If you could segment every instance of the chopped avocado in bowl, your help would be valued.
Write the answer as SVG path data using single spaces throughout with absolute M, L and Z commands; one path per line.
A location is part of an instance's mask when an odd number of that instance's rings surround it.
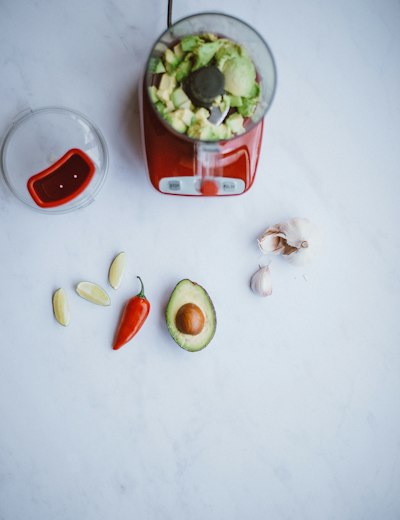
M 148 92 L 150 100 L 159 114 L 175 131 L 197 140 L 212 141 L 229 139 L 245 132 L 248 119 L 252 117 L 260 100 L 260 87 L 254 64 L 242 46 L 232 40 L 209 33 L 185 36 L 171 48 L 167 48 L 159 58 L 152 57 L 149 62 L 148 71 L 152 76 Z

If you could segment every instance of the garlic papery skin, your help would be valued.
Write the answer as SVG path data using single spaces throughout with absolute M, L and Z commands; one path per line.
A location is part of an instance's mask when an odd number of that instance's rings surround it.
M 283 241 L 280 235 L 280 231 L 277 225 L 269 228 L 257 239 L 260 250 L 265 254 L 271 253 L 274 254 L 280 254 L 284 246 Z
M 312 260 L 319 248 L 320 244 L 320 236 L 319 231 L 316 225 L 306 218 L 294 218 L 285 222 L 277 224 L 267 229 L 258 239 L 258 245 L 263 253 L 281 254 L 289 259 L 294 265 L 303 265 L 308 263 Z
M 252 277 L 250 282 L 250 286 L 253 292 L 258 295 L 264 297 L 272 295 L 272 279 L 270 270 L 268 265 L 263 267 L 260 267 L 258 271 L 254 273 Z

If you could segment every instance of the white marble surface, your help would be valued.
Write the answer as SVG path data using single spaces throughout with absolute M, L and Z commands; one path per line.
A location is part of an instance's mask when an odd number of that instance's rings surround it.
M 0 295 L 0 519 L 5 520 L 78 520 L 140 519 L 159 520 L 392 520 L 400 518 L 400 441 L 399 266 L 400 4 L 394 0 L 316 1 L 220 1 L 218 9 L 242 18 L 257 28 L 271 45 L 278 65 L 279 80 L 277 96 L 267 119 L 257 182 L 249 193 L 239 198 L 198 200 L 162 196 L 152 189 L 146 177 L 140 147 L 136 90 L 149 48 L 166 24 L 166 1 L 100 0 L 1 0 L 0 7 L 0 132 L 17 113 L 28 106 L 65 105 L 83 112 L 101 127 L 110 148 L 110 172 L 105 186 L 94 205 L 73 214 L 53 216 L 37 214 L 17 201 L 2 183 L 0 187 L 1 290 Z M 268 300 L 257 299 L 248 289 L 248 280 L 260 260 L 254 237 L 268 225 L 294 215 L 311 217 L 324 230 L 324 250 L 312 268 L 296 269 L 277 259 L 272 262 L 274 293 Z M 163 316 L 166 299 L 177 281 L 187 276 L 208 288 L 218 312 L 218 331 L 212 344 L 199 354 L 190 354 L 178 348 L 167 333 Z M 142 275 L 153 308 L 147 323 L 131 345 L 116 353 L 109 348 L 122 303 L 137 290 L 135 275 Z M 122 288 L 113 294 L 110 308 L 96 308 L 73 294 L 73 285 L 83 278 L 105 284 L 109 261 L 120 249 L 129 253 L 129 268 Z M 72 319 L 69 328 L 61 328 L 52 318 L 51 293 L 62 285 L 70 296 Z M 194 12 L 216 9 L 214 1 L 175 0 L 174 20 Z

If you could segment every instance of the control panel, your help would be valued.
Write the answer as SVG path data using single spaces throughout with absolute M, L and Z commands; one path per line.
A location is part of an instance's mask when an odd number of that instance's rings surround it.
M 208 191 L 203 190 L 203 184 L 207 183 L 208 187 L 210 182 L 215 184 L 215 192 L 211 193 L 218 196 L 229 195 L 235 195 L 243 193 L 245 190 L 245 184 L 243 180 L 235 178 L 215 177 L 207 178 L 204 182 L 199 176 L 189 176 L 185 177 L 174 177 L 162 178 L 159 183 L 159 190 L 164 193 L 168 194 L 187 195 L 196 195 L 198 196 L 212 194 Z

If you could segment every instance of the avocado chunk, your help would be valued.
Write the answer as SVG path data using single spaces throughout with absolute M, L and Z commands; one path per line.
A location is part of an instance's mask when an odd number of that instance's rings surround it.
M 242 104 L 238 109 L 238 113 L 242 115 L 244 117 L 248 117 L 252 116 L 256 108 L 257 104 L 257 100 L 255 100 L 251 98 L 243 98 L 243 100 Z
M 176 84 L 176 79 L 172 76 L 165 73 L 161 77 L 159 87 L 157 93 L 158 98 L 165 103 L 169 102 L 172 93 L 175 88 Z
M 180 44 L 178 43 L 173 47 L 175 55 L 181 58 L 184 56 L 184 53 Z
M 195 53 L 196 57 L 196 61 L 193 70 L 196 70 L 207 65 L 212 59 L 218 50 L 221 45 L 221 41 L 216 41 L 202 44 L 198 46 Z
M 222 39 L 222 44 L 216 53 L 215 57 L 217 65 L 222 72 L 226 61 L 234 57 L 239 57 L 243 54 L 243 50 L 239 45 L 232 41 L 226 39 Z
M 234 108 L 240 107 L 242 104 L 242 98 L 239 96 L 231 96 L 233 95 L 229 96 L 230 104 L 231 107 Z
M 159 91 L 165 91 L 169 92 L 170 95 L 174 89 L 176 85 L 176 78 L 166 73 L 164 73 L 161 78 L 161 80 L 159 86 Z
M 226 126 L 230 129 L 233 134 L 243 133 L 245 130 L 243 126 L 243 122 L 244 122 L 243 116 L 238 113 L 234 113 L 227 118 L 226 122 Z
M 174 52 L 170 49 L 167 49 L 165 52 L 164 57 L 167 70 L 171 75 L 173 72 L 177 67 L 181 61 L 183 54 L 179 55 Z
M 175 115 L 182 120 L 182 121 L 186 126 L 190 126 L 192 122 L 194 115 L 194 114 L 190 109 L 186 108 L 180 108 L 174 112 Z
M 190 35 L 182 38 L 181 42 L 180 42 L 182 50 L 185 52 L 191 51 L 195 48 L 200 44 L 204 42 L 204 40 L 200 37 L 196 35 Z
M 176 113 L 177 112 L 170 112 L 172 113 L 167 113 L 165 116 L 166 121 L 178 132 L 181 133 L 185 133 L 187 128 L 186 124 L 183 121 L 181 115 Z
M 170 297 L 166 310 L 166 322 L 169 332 L 176 343 L 182 348 L 191 352 L 195 352 L 203 349 L 209 344 L 215 334 L 216 326 L 216 316 L 213 304 L 206 290 L 201 286 L 187 279 L 183 279 L 177 284 Z
M 151 100 L 153 103 L 157 103 L 159 100 L 157 94 L 157 88 L 153 85 L 148 88 L 149 96 Z
M 196 114 L 193 120 L 194 122 L 188 127 L 187 134 L 190 137 L 194 139 L 200 139 L 206 141 L 213 141 L 229 139 L 232 135 L 232 131 L 227 125 L 223 124 L 217 126 L 210 123 L 207 120 L 201 119 L 196 120 Z
M 191 70 L 192 66 L 192 64 L 189 58 L 187 59 L 185 58 L 178 66 L 176 70 L 176 78 L 178 82 L 180 82 L 184 80 L 189 74 Z
M 189 105 L 190 104 L 190 100 L 183 90 L 182 88 L 178 88 L 173 91 L 171 95 L 171 99 L 174 104 L 175 107 L 178 108 L 189 101 Z
M 149 64 L 149 71 L 152 73 L 156 74 L 165 72 L 166 69 L 165 68 L 160 58 L 151 58 Z
M 223 72 L 225 80 L 225 90 L 235 96 L 249 97 L 252 92 L 253 86 L 256 79 L 256 73 L 255 66 L 249 58 L 243 56 L 241 57 L 235 57 L 226 61 L 223 67 Z

